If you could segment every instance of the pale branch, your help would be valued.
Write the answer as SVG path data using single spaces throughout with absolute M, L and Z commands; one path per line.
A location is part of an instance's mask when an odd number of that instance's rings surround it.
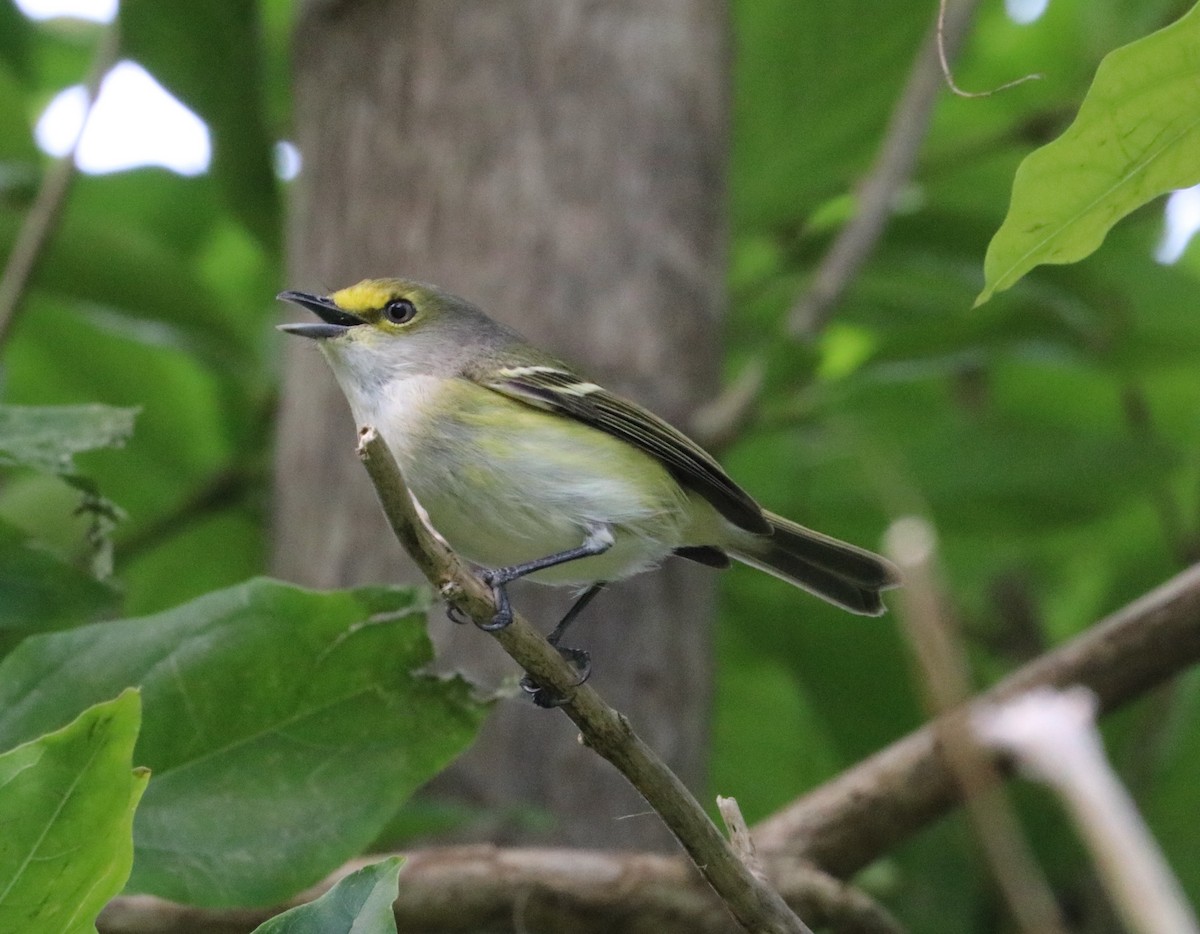
M 764 876 L 764 871 L 755 849 L 747 823 L 735 798 L 718 795 L 716 799 L 718 810 L 729 834 L 731 846 L 745 865 L 758 876 Z
M 1061 799 L 1089 850 L 1108 895 L 1131 931 L 1140 934 L 1200 934 L 1200 923 L 1138 810 L 1133 798 L 1105 756 L 1103 740 L 1095 723 L 1096 697 L 1089 689 L 1077 686 L 1060 691 L 1049 688 L 1032 691 L 998 706 L 977 712 L 971 724 L 983 741 L 1014 755 L 1022 772 L 1049 785 Z
M 789 314 L 789 329 L 794 336 L 810 337 L 820 332 L 828 322 L 838 301 L 874 248 L 891 214 L 897 191 L 908 181 L 926 134 L 938 92 L 943 87 L 944 77 L 941 61 L 945 55 L 953 56 L 965 37 L 979 0 L 963 0 L 950 5 L 931 27 L 914 58 L 906 84 L 893 109 L 876 159 L 858 186 L 855 211 L 820 262 L 806 291 L 797 299 Z
M 729 934 L 740 929 L 719 897 L 683 857 L 657 854 L 551 848 L 499 848 L 488 844 L 428 848 L 406 854 L 394 910 L 398 928 L 441 934 L 475 934 L 482 931 L 559 930 L 585 934 L 618 930 L 651 934 Z M 121 896 L 107 906 L 98 921 L 99 934 L 244 934 L 281 911 L 316 899 L 341 878 L 373 861 L 366 858 L 348 862 L 325 880 L 280 906 L 255 909 L 201 909 L 147 896 Z M 787 900 L 838 934 L 903 934 L 902 928 L 868 896 L 829 876 L 792 861 L 782 861 L 773 875 Z
M 945 814 L 959 799 L 956 785 L 936 743 L 936 727 L 928 724 L 845 771 L 753 828 L 759 856 L 768 864 L 783 854 L 807 860 L 840 877 L 847 877 L 890 850 L 913 833 Z M 1060 647 L 1017 670 L 971 703 L 973 708 L 1007 699 L 1036 687 L 1084 684 L 1097 694 L 1102 712 L 1108 712 L 1200 662 L 1200 565 L 1195 565 L 1092 627 Z
M 920 682 L 945 761 L 959 789 L 967 818 L 972 826 L 992 876 L 1019 929 L 1027 934 L 1064 934 L 1066 929 L 1050 885 L 1042 873 L 1002 786 L 996 765 L 962 711 L 970 696 L 970 674 L 966 651 L 945 601 L 936 563 L 936 534 L 925 520 L 911 515 L 894 522 L 885 534 L 886 552 L 899 568 L 905 586 L 898 595 L 898 616 L 918 666 Z
M 490 633 L 503 648 L 538 684 L 565 699 L 561 709 L 580 729 L 584 742 L 616 767 L 656 811 L 733 914 L 749 932 L 809 932 L 778 893 L 751 872 L 737 856 L 684 784 L 632 729 L 627 719 L 604 702 L 591 686 L 578 683 L 578 673 L 529 622 L 515 614 L 512 624 Z M 360 428 L 359 454 L 378 493 L 390 525 L 408 554 L 452 607 L 479 623 L 488 623 L 497 612 L 493 592 L 420 518 L 400 471 L 387 446 L 371 426 Z

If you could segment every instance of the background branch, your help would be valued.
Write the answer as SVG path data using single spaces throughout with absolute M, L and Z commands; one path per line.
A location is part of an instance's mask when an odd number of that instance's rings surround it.
M 798 298 L 789 314 L 789 326 L 793 336 L 810 337 L 823 330 L 843 293 L 874 248 L 891 213 L 896 193 L 908 181 L 927 130 L 936 98 L 944 83 L 943 56 L 953 57 L 965 38 L 979 0 L 963 0 L 949 4 L 930 28 L 915 57 L 906 84 L 891 113 L 883 141 L 871 167 L 858 186 L 855 211 L 820 262 L 806 291 Z
M 567 931 L 577 934 L 604 934 L 617 930 L 631 934 L 729 934 L 740 929 L 721 900 L 683 857 L 656 854 L 552 848 L 500 848 L 488 845 L 429 848 L 406 854 L 395 911 L 399 930 L 458 934 L 522 930 Z M 148 896 L 124 896 L 113 901 L 103 912 L 98 926 L 101 934 L 245 934 L 276 913 L 320 896 L 339 879 L 371 861 L 363 858 L 346 864 L 328 879 L 275 908 L 210 910 L 191 907 Z M 800 864 L 781 862 L 772 878 L 796 910 L 840 934 L 902 934 L 902 928 L 874 900 L 838 880 Z
M 936 536 L 931 525 L 918 517 L 906 517 L 892 524 L 886 536 L 887 552 L 900 569 L 905 585 L 898 595 L 901 622 L 918 664 L 920 681 L 929 711 L 935 716 L 936 738 L 948 768 L 958 786 L 963 803 L 993 877 L 1019 928 L 1029 934 L 1063 934 L 1066 929 L 1050 886 L 1040 870 L 1011 805 L 1000 786 L 998 770 L 986 748 L 976 738 L 970 721 L 960 712 L 970 693 L 970 674 L 966 653 L 945 600 L 935 561 Z
M 766 862 L 779 853 L 807 859 L 838 876 L 846 878 L 946 812 L 958 799 L 957 788 L 936 743 L 936 726 L 927 725 L 856 765 L 756 826 L 754 833 L 760 855 Z M 1060 647 L 1019 669 L 976 700 L 992 704 L 1040 686 L 1083 684 L 1097 693 L 1102 711 L 1108 712 L 1183 671 L 1200 659 L 1200 565 L 1193 566 Z

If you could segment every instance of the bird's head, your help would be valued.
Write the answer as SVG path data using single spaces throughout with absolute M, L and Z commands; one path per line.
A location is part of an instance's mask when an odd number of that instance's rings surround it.
M 445 316 L 448 305 L 466 303 L 433 287 L 402 279 L 368 279 L 325 296 L 290 290 L 278 294 L 278 299 L 298 304 L 321 318 L 321 323 L 298 323 L 281 325 L 279 330 L 323 341 L 336 340 L 349 344 L 355 343 L 376 344 L 389 338 L 400 338 L 426 329 L 432 321 Z
M 279 294 L 279 299 L 297 304 L 317 315 L 319 322 L 281 324 L 281 331 L 313 339 L 319 344 L 348 396 L 354 387 L 367 392 L 400 377 L 456 375 L 484 349 L 505 345 L 516 337 L 512 332 L 491 320 L 471 303 L 435 287 L 402 278 L 368 279 L 325 296 L 290 290 Z

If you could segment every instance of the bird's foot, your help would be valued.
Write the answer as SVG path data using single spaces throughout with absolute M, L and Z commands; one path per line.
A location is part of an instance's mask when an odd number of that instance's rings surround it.
M 553 689 L 545 688 L 527 674 L 521 680 L 520 685 L 537 706 L 547 709 L 562 706 L 571 698 Z M 590 654 L 586 651 L 572 648 L 556 648 L 560 655 L 570 663 L 578 672 L 578 677 L 572 687 L 577 687 L 587 681 L 591 672 Z
M 505 628 L 513 622 L 513 612 L 507 591 L 507 584 L 515 578 L 511 568 L 483 568 L 480 573 L 485 584 L 492 588 L 497 610 L 489 623 L 475 623 L 482 631 L 492 632 Z

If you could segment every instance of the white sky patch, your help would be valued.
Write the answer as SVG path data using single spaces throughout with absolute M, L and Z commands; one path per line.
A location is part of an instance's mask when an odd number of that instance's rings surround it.
M 1180 259 L 1193 236 L 1200 228 L 1200 185 L 1175 191 L 1168 197 L 1164 213 L 1165 229 L 1163 237 L 1155 251 L 1155 259 L 1162 264 L 1173 264 Z
M 162 166 L 183 175 L 197 175 L 207 170 L 212 155 L 208 128 L 202 120 L 159 85 L 149 73 L 133 62 L 123 61 L 114 67 L 104 79 L 77 153 L 77 164 L 82 172 L 100 174 L 149 165 Z M 59 93 L 44 110 L 34 131 L 38 144 L 48 154 L 62 156 L 71 150 L 84 116 L 86 96 L 83 86 L 73 86 Z
M 118 7 L 118 0 L 15 0 L 16 6 L 28 19 L 43 20 L 59 17 L 70 17 L 104 23 L 112 21 L 116 15 Z
M 1049 0 L 1006 0 L 1005 5 L 1009 18 L 1016 23 L 1023 25 L 1033 23 L 1043 15 L 1049 5 Z
M 274 162 L 276 175 L 283 181 L 291 181 L 299 174 L 302 164 L 302 159 L 298 147 L 290 141 L 283 140 L 276 143 L 274 149 Z

